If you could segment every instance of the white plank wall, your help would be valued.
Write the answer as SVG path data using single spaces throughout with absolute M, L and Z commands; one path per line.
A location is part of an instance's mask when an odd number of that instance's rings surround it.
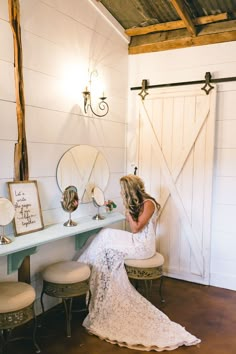
M 106 13 L 99 10 L 102 6 L 95 1 L 83 0 L 21 0 L 20 4 L 21 14 L 21 30 L 23 53 L 23 68 L 26 109 L 26 131 L 28 146 L 30 179 L 37 179 L 44 223 L 45 225 L 56 222 L 65 222 L 68 216 L 62 211 L 60 203 L 61 194 L 56 181 L 56 168 L 60 158 L 64 152 L 74 145 L 81 144 L 91 145 L 102 151 L 108 162 L 110 173 L 109 184 L 105 192 L 105 197 L 117 201 L 119 211 L 123 210 L 120 196 L 119 179 L 125 172 L 125 138 L 127 107 L 128 68 L 127 39 L 121 34 L 119 26 L 106 20 Z M 0 196 L 8 197 L 6 182 L 13 179 L 14 144 L 17 140 L 17 122 L 16 118 L 13 57 L 13 38 L 8 17 L 8 0 L 0 0 Z M 41 290 L 40 272 L 46 264 L 63 259 L 72 259 L 75 253 L 73 237 L 69 240 L 63 240 L 40 247 L 39 252 L 31 257 L 32 284 L 36 287 L 38 296 Z M 83 112 L 82 92 L 88 84 L 89 74 L 92 70 L 97 70 L 100 83 L 99 94 L 105 91 L 110 108 L 108 115 L 101 119 Z M 17 272 L 7 275 L 6 256 L 0 259 L 0 279 L 17 279 Z M 96 212 L 92 203 L 79 206 L 78 210 L 74 213 L 74 217 Z M 13 232 L 12 226 L 6 231 Z
M 128 42 L 121 34 L 121 29 L 114 21 L 110 24 L 96 7 L 101 8 L 100 4 L 94 0 L 21 0 L 21 21 L 26 109 L 26 121 L 30 174 L 30 178 L 38 181 L 39 191 L 45 224 L 64 220 L 65 216 L 59 205 L 60 193 L 56 183 L 56 167 L 60 157 L 70 147 L 77 144 L 88 144 L 96 147 L 104 153 L 110 168 L 110 178 L 105 197 L 117 200 L 119 211 L 122 207 L 119 192 L 119 178 L 125 171 L 126 140 L 128 145 L 127 160 L 127 170 L 132 173 L 137 162 L 138 146 L 137 91 L 128 91 L 127 88 L 141 85 L 142 79 L 148 79 L 151 84 L 204 79 L 205 72 L 210 71 L 214 77 L 224 77 L 235 76 L 236 56 L 236 42 L 161 52 L 128 56 L 127 51 Z M 216 128 L 212 217 L 210 284 L 236 290 L 236 228 L 234 220 L 236 213 L 236 145 L 235 139 L 236 129 L 236 82 L 218 84 L 216 119 Z M 0 171 L 0 196 L 8 196 L 6 182 L 12 180 L 14 148 L 17 138 L 13 60 L 13 40 L 8 18 L 8 0 L 0 0 Z M 83 114 L 82 92 L 88 80 L 88 70 L 97 70 L 104 85 L 101 91 L 105 90 L 110 106 L 110 113 L 102 119 Z M 38 253 L 32 256 L 32 279 L 39 294 L 41 287 L 39 273 L 44 265 L 55 260 L 72 258 L 74 253 L 73 240 L 56 242 L 51 245 L 41 247 Z M 172 106 L 167 103 L 162 109 L 176 112 L 174 125 L 181 126 L 181 101 Z M 17 273 L 7 275 L 6 258 L 1 258 L 0 263 L 0 279 L 17 279 Z M 80 205 L 78 215 L 94 211 L 92 205 Z M 152 179 L 161 178 L 160 170 L 152 170 L 150 185 L 152 189 Z M 175 244 L 172 251 L 174 258 L 174 247 L 184 248 L 186 246 Z M 159 136 L 161 142 L 165 146 L 164 136 Z M 158 119 L 155 123 L 159 135 L 159 124 Z M 181 266 L 184 270 L 186 265 L 184 260 Z M 176 133 L 175 137 L 177 145 L 179 137 Z M 12 233 L 12 227 L 8 227 L 7 231 Z
M 215 149 L 212 214 L 211 243 L 210 284 L 221 287 L 236 290 L 236 228 L 235 224 L 236 206 L 236 145 L 235 141 L 236 127 L 236 82 L 217 84 L 216 126 Z M 129 83 L 130 87 L 141 86 L 142 79 L 148 79 L 151 85 L 174 82 L 198 80 L 204 79 L 205 72 L 210 71 L 213 77 L 215 78 L 236 76 L 235 68 L 236 66 L 236 42 L 235 42 L 175 50 L 164 52 L 144 54 L 129 57 Z M 128 144 L 130 140 L 132 149 L 130 155 L 128 155 L 127 166 L 128 170 L 132 171 L 132 167 L 136 162 L 136 150 L 138 143 L 134 138 L 133 133 L 134 129 L 138 129 L 137 124 L 133 120 L 137 113 L 135 109 L 136 96 L 139 91 L 131 91 L 129 102 L 129 121 Z

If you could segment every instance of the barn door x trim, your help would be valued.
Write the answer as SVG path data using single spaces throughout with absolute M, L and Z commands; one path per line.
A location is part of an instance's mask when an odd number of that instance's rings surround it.
M 192 226 L 186 210 L 178 190 L 176 186 L 176 182 L 181 171 L 190 153 L 193 148 L 197 138 L 198 137 L 205 122 L 211 113 L 214 117 L 215 107 L 215 101 L 216 89 L 207 97 L 208 101 L 207 108 L 197 123 L 187 144 L 181 154 L 175 167 L 174 171 L 170 171 L 164 155 L 152 122 L 150 118 L 146 107 L 144 101 L 141 101 L 141 109 L 145 114 L 140 115 L 146 117 L 145 121 L 145 125 L 154 141 L 155 147 L 160 165 L 161 170 L 165 178 L 169 190 L 169 194 L 164 202 L 164 206 L 170 194 L 178 210 L 185 230 L 185 234 L 188 236 L 188 240 L 198 268 L 200 273 L 201 277 L 205 278 L 207 276 L 208 268 L 208 264 L 206 264 L 205 253 L 207 250 L 202 249 L 196 233 Z M 214 143 L 214 129 L 209 129 L 213 132 L 210 137 L 212 145 Z M 209 213 L 209 217 L 211 212 L 207 210 L 205 214 Z

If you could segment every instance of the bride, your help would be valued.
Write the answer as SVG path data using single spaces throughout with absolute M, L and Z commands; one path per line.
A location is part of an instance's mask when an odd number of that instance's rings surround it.
M 126 211 L 126 218 L 129 223 L 131 232 L 107 228 L 100 231 L 91 243 L 79 257 L 78 261 L 88 263 L 92 268 L 92 273 L 90 281 L 91 299 L 89 306 L 89 313 L 82 324 L 91 333 L 111 343 L 137 350 L 148 351 L 152 350 L 156 351 L 171 350 L 183 345 L 189 346 L 198 344 L 200 340 L 188 332 L 180 325 L 172 321 L 145 298 L 135 290 L 129 281 L 124 265 L 124 259 L 130 258 L 141 259 L 152 257 L 155 252 L 155 229 L 156 219 L 160 206 L 145 190 L 143 181 L 137 175 L 128 175 L 120 178 L 121 193 Z

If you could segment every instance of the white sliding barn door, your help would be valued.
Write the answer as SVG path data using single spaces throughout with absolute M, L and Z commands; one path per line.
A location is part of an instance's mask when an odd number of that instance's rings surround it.
M 165 265 L 164 270 L 166 274 L 173 277 L 209 285 L 210 244 L 211 230 L 211 206 L 214 146 L 215 108 L 216 88 L 207 95 L 198 85 L 179 89 L 164 91 L 150 90 L 144 101 L 140 102 L 139 115 L 139 133 L 138 174 L 144 179 L 147 190 L 156 197 L 162 207 L 157 227 L 157 249 L 165 256 Z

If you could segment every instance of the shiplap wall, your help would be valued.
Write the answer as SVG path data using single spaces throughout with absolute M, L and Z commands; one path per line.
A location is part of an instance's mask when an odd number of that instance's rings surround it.
M 119 34 L 119 26 L 115 29 L 105 17 L 106 13 L 96 10 L 97 1 L 79 0 L 21 0 L 20 4 L 21 14 L 21 31 L 23 55 L 23 69 L 26 109 L 26 131 L 28 147 L 30 178 L 38 181 L 44 224 L 67 221 L 68 216 L 60 206 L 61 193 L 56 182 L 56 169 L 58 161 L 64 152 L 74 145 L 83 144 L 95 146 L 103 153 L 108 162 L 110 171 L 109 184 L 105 192 L 105 197 L 114 200 L 118 203 L 118 210 L 122 209 L 120 197 L 119 178 L 124 174 L 125 164 L 125 137 L 127 110 L 128 65 L 127 40 Z M 13 179 L 14 146 L 17 140 L 17 122 L 16 118 L 13 55 L 13 39 L 8 16 L 8 0 L 0 0 L 0 196 L 8 197 L 6 182 Z M 46 244 L 38 249 L 38 253 L 31 257 L 32 284 L 36 287 L 38 296 L 41 290 L 40 272 L 45 265 L 63 259 L 72 259 L 75 253 L 73 238 Z M 83 113 L 82 92 L 88 83 L 89 76 L 88 71 L 97 70 L 101 86 L 101 93 L 105 91 L 110 107 L 109 114 L 103 118 L 92 117 Z M 7 257 L 0 257 L 0 279 L 17 279 L 17 272 L 7 276 Z M 94 215 L 96 209 L 92 204 L 80 205 L 73 217 L 89 214 Z M 7 228 L 8 234 L 13 231 L 12 225 Z
M 217 91 L 216 126 L 213 190 L 211 247 L 210 285 L 236 290 L 236 228 L 235 224 L 236 206 L 236 107 L 236 82 L 217 84 Z M 205 73 L 209 71 L 214 78 L 219 78 L 236 76 L 236 42 L 173 50 L 164 52 L 129 56 L 129 87 L 141 86 L 142 79 L 148 79 L 151 85 L 166 83 L 197 80 L 204 79 Z M 130 91 L 129 106 L 129 121 L 128 144 L 130 148 L 128 152 L 128 169 L 132 171 L 132 167 L 136 162 L 136 150 L 138 142 L 136 141 L 134 132 L 138 129 L 137 124 L 137 112 L 135 108 L 135 96 L 139 91 Z
M 26 108 L 26 122 L 29 156 L 30 178 L 38 181 L 40 196 L 45 224 L 65 220 L 65 215 L 59 206 L 60 194 L 56 182 L 56 166 L 60 157 L 67 149 L 76 144 L 87 144 L 95 146 L 104 152 L 109 164 L 111 175 L 105 196 L 115 199 L 121 209 L 118 181 L 124 170 L 125 139 L 127 96 L 129 92 L 129 106 L 128 157 L 127 166 L 128 172 L 132 172 L 135 165 L 137 124 L 134 96 L 137 91 L 128 92 L 128 87 L 141 86 L 141 79 L 149 79 L 151 84 L 203 79 L 206 71 L 210 71 L 214 77 L 235 76 L 236 46 L 235 42 L 133 56 L 127 56 L 127 43 L 119 34 L 119 26 L 115 25 L 118 31 L 108 23 L 101 13 L 97 12 L 93 4 L 97 1 L 81 0 L 21 0 L 21 20 Z M 211 284 L 236 290 L 236 230 L 234 219 L 236 208 L 236 145 L 235 141 L 236 127 L 236 82 L 218 85 L 213 201 L 212 239 L 211 248 Z M 13 62 L 13 46 L 12 35 L 8 19 L 8 0 L 0 0 L 0 196 L 7 196 L 6 182 L 13 179 L 13 165 L 14 145 L 17 140 Z M 110 113 L 102 119 L 85 116 L 82 111 L 82 92 L 86 83 L 88 70 L 97 69 L 104 83 L 110 106 Z M 40 278 L 37 276 L 44 265 L 60 259 L 71 259 L 74 254 L 74 240 L 63 240 L 40 247 L 39 252 L 31 257 L 32 280 L 39 294 L 41 287 Z M 17 273 L 7 275 L 6 258 L 0 258 L 0 279 L 17 279 Z M 95 211 L 91 205 L 81 205 L 76 213 L 81 214 Z M 11 225 L 6 232 L 12 232 Z

